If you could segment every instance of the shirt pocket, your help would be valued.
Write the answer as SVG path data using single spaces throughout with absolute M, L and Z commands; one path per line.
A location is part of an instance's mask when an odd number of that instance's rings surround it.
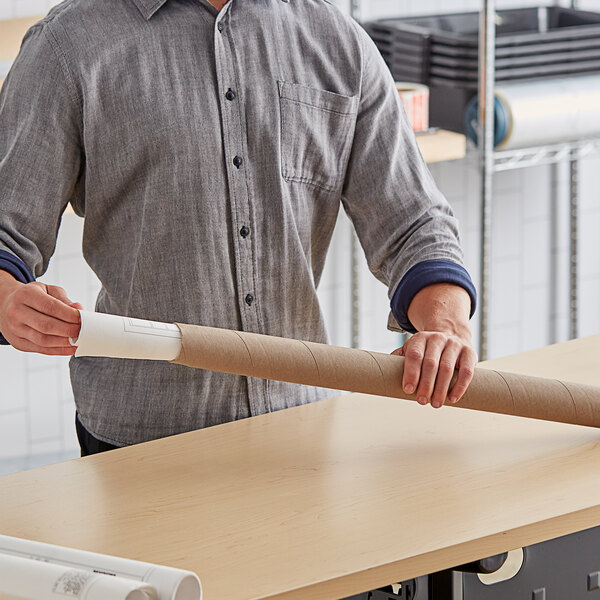
M 352 144 L 358 105 L 358 97 L 352 97 L 289 82 L 278 81 L 281 119 L 281 174 L 286 181 L 310 184 L 329 191 L 336 191 L 341 189 Z

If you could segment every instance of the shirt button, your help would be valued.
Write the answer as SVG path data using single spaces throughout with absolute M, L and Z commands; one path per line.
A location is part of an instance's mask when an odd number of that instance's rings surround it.
M 235 167 L 239 169 L 241 166 L 243 162 L 243 159 L 239 156 L 235 156 L 233 160 L 233 163 Z
M 251 294 L 247 294 L 245 298 L 245 301 L 250 307 L 254 301 L 254 296 Z
M 234 91 L 230 88 L 229 88 L 226 93 L 225 96 L 227 100 L 232 101 L 236 98 L 236 95 Z
M 224 25 L 222 22 L 219 22 L 217 26 L 219 32 L 221 32 L 223 31 L 225 26 Z
M 246 226 L 242 226 L 242 227 L 240 230 L 240 235 L 244 238 L 246 238 L 250 233 L 250 229 Z

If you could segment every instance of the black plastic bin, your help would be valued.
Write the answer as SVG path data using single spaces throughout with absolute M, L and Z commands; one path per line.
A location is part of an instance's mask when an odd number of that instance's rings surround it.
M 374 40 L 396 80 L 423 83 L 430 86 L 430 125 L 465 132 L 464 115 L 467 104 L 477 92 L 479 12 L 453 14 L 379 20 L 366 24 L 365 28 Z M 522 9 L 497 11 L 496 42 L 496 80 L 501 84 L 600 73 L 600 13 L 557 7 L 535 7 Z
M 533 8 L 502 10 L 497 12 L 496 43 L 497 47 L 514 46 L 520 47 L 525 44 L 541 44 L 559 41 L 575 41 L 600 35 L 600 13 L 559 7 L 534 7 Z M 479 12 L 474 12 L 391 19 L 381 20 L 367 24 L 369 31 L 379 35 L 388 35 L 399 41 L 404 40 L 409 43 L 414 40 L 430 37 L 434 43 L 471 48 L 478 46 Z

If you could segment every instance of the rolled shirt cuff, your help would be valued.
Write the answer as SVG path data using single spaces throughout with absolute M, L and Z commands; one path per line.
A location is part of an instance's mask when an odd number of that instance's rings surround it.
M 14 255 L 4 250 L 0 250 L 0 270 L 8 272 L 17 280 L 23 283 L 30 283 L 36 280 L 27 266 L 18 258 Z M 9 345 L 8 341 L 0 334 L 0 345 Z
M 416 333 L 417 331 L 408 318 L 408 309 L 413 299 L 420 290 L 430 285 L 441 283 L 448 283 L 460 286 L 467 291 L 471 299 L 471 305 L 470 318 L 475 313 L 477 296 L 475 287 L 469 274 L 463 266 L 448 260 L 434 259 L 421 262 L 413 266 L 404 276 L 397 288 L 391 300 L 391 311 L 399 325 L 405 332 Z

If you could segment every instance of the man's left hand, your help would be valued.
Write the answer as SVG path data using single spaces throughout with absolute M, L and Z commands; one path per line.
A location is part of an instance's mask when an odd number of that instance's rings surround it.
M 422 289 L 414 298 L 409 308 L 408 316 L 418 332 L 409 338 L 407 342 L 393 353 L 405 357 L 403 388 L 407 394 L 415 394 L 419 403 L 425 405 L 429 403 L 436 408 L 441 407 L 447 400 L 453 404 L 460 400 L 472 379 L 475 365 L 478 359 L 472 343 L 472 335 L 468 322 L 470 307 L 470 299 L 466 291 L 459 287 L 449 284 L 435 284 Z M 457 375 L 454 385 L 450 385 L 456 371 Z

